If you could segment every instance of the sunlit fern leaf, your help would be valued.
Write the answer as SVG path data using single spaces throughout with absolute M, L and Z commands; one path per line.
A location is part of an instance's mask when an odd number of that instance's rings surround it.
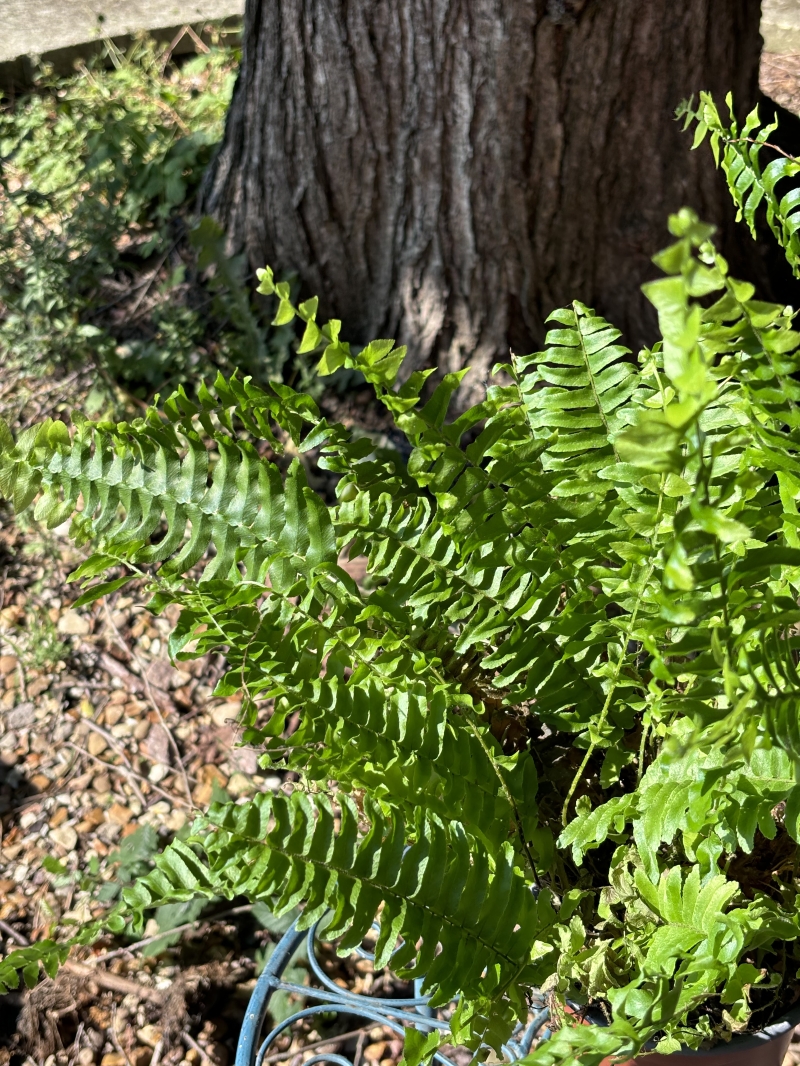
M 782 179 L 800 176 L 800 162 L 782 153 L 763 167 L 760 156 L 765 149 L 770 152 L 769 138 L 778 126 L 777 120 L 763 126 L 757 107 L 751 111 L 740 129 L 733 113 L 733 103 L 730 93 L 726 99 L 729 111 L 729 125 L 723 121 L 711 94 L 701 91 L 696 110 L 691 100 L 685 102 L 678 108 L 677 116 L 686 118 L 684 128 L 695 122 L 694 148 L 698 148 L 709 135 L 714 158 L 725 174 L 731 195 L 738 209 L 738 216 L 746 221 L 754 238 L 756 234 L 756 213 L 759 206 L 765 204 L 767 221 L 774 235 L 783 248 L 796 276 L 800 275 L 800 189 L 794 188 L 779 196 L 775 188 Z
M 361 942 L 382 904 L 376 966 L 386 965 L 399 937 L 405 944 L 393 955 L 392 966 L 402 975 L 423 974 L 434 1003 L 446 1003 L 459 991 L 471 996 L 497 996 L 527 978 L 531 945 L 554 914 L 546 897 L 537 902 L 513 862 L 513 852 L 505 845 L 491 858 L 479 845 L 469 843 L 457 822 L 448 824 L 421 811 L 413 824 L 413 844 L 406 848 L 407 833 L 401 816 L 368 804 L 363 815 L 347 797 L 342 797 L 339 829 L 335 829 L 333 812 L 326 798 L 297 791 L 291 797 L 262 795 L 245 804 L 212 807 L 205 827 L 198 823 L 187 842 L 174 842 L 157 861 L 157 869 L 125 892 L 126 901 L 140 913 L 144 908 L 201 894 L 269 900 L 277 915 L 293 908 L 301 897 L 307 901 L 300 924 L 307 927 L 331 908 L 334 912 L 326 932 L 329 937 L 343 937 L 340 949 L 344 952 Z M 366 831 L 358 830 L 367 815 Z
M 617 459 L 613 439 L 632 419 L 631 399 L 642 384 L 635 365 L 628 359 L 631 350 L 617 343 L 622 333 L 582 304 L 576 301 L 571 308 L 554 312 L 548 321 L 558 321 L 562 328 L 551 329 L 547 335 L 545 351 L 517 359 L 516 363 L 525 374 L 522 387 L 528 420 L 536 436 L 558 431 L 557 441 L 547 446 L 543 465 L 561 474 L 555 488 L 556 495 L 606 494 L 610 486 L 596 477 L 597 471 Z
M 149 583 L 154 610 L 177 604 L 182 611 L 168 648 L 179 660 L 222 650 L 228 661 L 217 695 L 241 694 L 244 741 L 262 746 L 262 765 L 298 772 L 294 792 L 219 809 L 167 851 L 127 899 L 138 910 L 199 894 L 268 900 L 281 911 L 302 904 L 304 923 L 331 910 L 331 930 L 354 945 L 380 911 L 379 962 L 403 936 L 394 964 L 408 976 L 425 976 L 438 999 L 462 995 L 455 1030 L 475 1048 L 486 1033 L 499 1045 L 525 1007 L 525 987 L 546 979 L 558 996 L 604 997 L 613 1017 L 602 1049 L 633 1056 L 652 1037 L 672 1051 L 703 1001 L 731 1005 L 726 1033 L 750 1018 L 740 959 L 772 938 L 796 939 L 796 919 L 760 890 L 735 896 L 722 870 L 732 854 L 742 863 L 767 840 L 792 844 L 800 823 L 800 791 L 793 783 L 798 679 L 791 636 L 776 648 L 774 633 L 789 633 L 800 590 L 797 336 L 791 311 L 756 302 L 752 288 L 734 280 L 710 243 L 711 229 L 686 210 L 669 221 L 675 240 L 656 260 L 667 276 L 646 286 L 663 338 L 634 361 L 614 328 L 578 302 L 557 312 L 543 353 L 511 358 L 481 404 L 451 416 L 460 372 L 433 384 L 419 371 L 397 384 L 404 351 L 381 339 L 353 355 L 336 321 L 317 327 L 315 301 L 294 308 L 288 286 L 263 273 L 263 289 L 278 296 L 281 322 L 297 314 L 307 325 L 302 347 L 324 345 L 321 373 L 341 367 L 364 374 L 407 441 L 394 446 L 325 422 L 313 402 L 279 383 L 261 391 L 247 381 L 219 379 L 191 401 L 180 391 L 129 425 L 48 423 L 14 439 L 0 427 L 0 490 L 51 523 L 77 510 L 76 531 L 98 548 L 76 574 L 88 596 L 105 594 L 134 573 Z M 537 1063 L 593 1053 L 572 1030 L 536 1051 Z M 694 906 L 707 884 L 725 921 L 705 929 Z M 331 476 L 322 497 L 304 471 L 316 463 Z M 339 562 L 363 556 L 367 576 L 358 583 Z M 333 783 L 336 809 L 323 797 Z

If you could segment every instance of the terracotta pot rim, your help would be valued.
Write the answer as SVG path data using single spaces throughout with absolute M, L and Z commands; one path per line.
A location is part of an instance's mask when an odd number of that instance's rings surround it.
M 727 1043 L 719 1043 L 712 1048 L 705 1050 L 694 1050 L 682 1045 L 676 1054 L 701 1058 L 708 1055 L 717 1055 L 721 1052 L 728 1051 L 732 1054 L 762 1047 L 766 1044 L 786 1034 L 800 1024 L 800 1002 L 780 1019 L 763 1029 L 752 1033 L 735 1036 Z M 591 1023 L 604 1026 L 608 1024 L 600 1012 L 590 1011 L 584 1015 Z M 647 1047 L 642 1050 L 652 1052 L 653 1048 Z

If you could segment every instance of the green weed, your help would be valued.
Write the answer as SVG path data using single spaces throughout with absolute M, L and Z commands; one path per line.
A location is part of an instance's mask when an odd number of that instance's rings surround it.
M 193 219 L 198 186 L 222 132 L 239 56 L 237 49 L 221 43 L 176 68 L 151 40 L 140 39 L 126 56 L 112 50 L 113 67 L 84 66 L 72 77 L 57 79 L 44 70 L 34 93 L 0 112 L 0 352 L 6 368 L 38 373 L 56 366 L 97 366 L 100 380 L 93 401 L 99 411 L 121 387 L 136 400 L 149 400 L 156 391 L 200 378 L 209 370 L 241 368 L 263 381 L 279 375 L 289 353 L 287 330 L 272 331 L 249 296 L 242 262 L 227 257 L 223 236 L 210 219 Z

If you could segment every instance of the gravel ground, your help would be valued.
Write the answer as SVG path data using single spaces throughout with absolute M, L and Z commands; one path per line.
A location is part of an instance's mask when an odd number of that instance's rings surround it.
M 70 606 L 77 593 L 64 579 L 80 558 L 61 529 L 49 535 L 35 527 L 15 524 L 7 510 L 0 514 L 0 927 L 5 950 L 100 915 L 106 906 L 95 899 L 118 878 L 125 841 L 139 840 L 145 851 L 170 839 L 218 789 L 236 798 L 258 788 L 280 788 L 282 779 L 258 772 L 255 750 L 235 747 L 237 703 L 212 699 L 211 692 L 224 664 L 217 656 L 174 668 L 166 656 L 169 619 L 154 619 L 143 610 L 136 589 L 110 603 L 79 611 Z M 127 951 L 100 963 L 87 956 L 88 971 L 77 964 L 25 996 L 11 996 L 6 1025 L 0 1024 L 0 1061 L 116 1066 L 147 1066 L 161 1040 L 159 1058 L 166 1066 L 206 1058 L 221 1066 L 231 1058 L 239 1021 L 255 972 L 257 954 L 271 939 L 248 914 L 235 922 L 208 918 L 195 922 L 178 944 L 157 955 Z M 91 953 L 99 956 L 118 946 L 108 941 Z M 53 874 L 55 859 L 65 873 Z M 145 935 L 159 932 L 154 922 Z

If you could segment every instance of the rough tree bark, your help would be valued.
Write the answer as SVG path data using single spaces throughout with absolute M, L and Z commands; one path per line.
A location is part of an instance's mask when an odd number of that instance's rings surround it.
M 356 342 L 387 335 L 408 344 L 415 365 L 437 363 L 444 371 L 472 364 L 474 388 L 511 343 L 520 352 L 542 340 L 544 319 L 554 307 L 579 298 L 621 326 L 632 346 L 653 339 L 652 318 L 638 287 L 653 272 L 648 259 L 667 241 L 666 215 L 686 203 L 727 231 L 733 217 L 723 179 L 714 171 L 709 150 L 694 152 L 672 116 L 681 99 L 707 87 L 721 98 L 731 89 L 740 111 L 757 99 L 760 1 L 749 0 L 247 0 L 243 61 L 220 153 L 206 183 L 204 205 L 226 227 L 232 247 L 245 248 L 251 263 L 299 271 L 305 294 L 319 293 L 324 311 L 344 319 L 343 335 Z

